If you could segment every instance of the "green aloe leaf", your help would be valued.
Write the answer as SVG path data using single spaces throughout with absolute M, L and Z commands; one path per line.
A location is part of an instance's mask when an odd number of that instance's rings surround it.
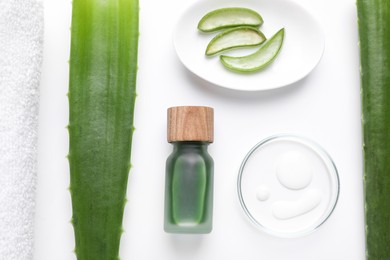
M 69 154 L 71 191 L 73 215 L 72 221 L 74 226 L 76 247 L 75 252 L 79 260 L 108 260 L 119 259 L 119 249 L 128 176 L 130 168 L 130 160 L 133 126 L 137 65 L 139 7 L 138 0 L 73 0 L 71 39 L 69 99 L 69 129 L 70 145 Z
M 366 252 L 368 260 L 379 260 L 390 259 L 390 166 L 389 162 L 390 154 L 390 137 L 389 133 L 390 121 L 390 19 L 390 2 L 386 0 L 358 0 L 357 5 L 359 25 L 361 72 L 362 117 L 363 135 L 364 167 L 366 238 Z

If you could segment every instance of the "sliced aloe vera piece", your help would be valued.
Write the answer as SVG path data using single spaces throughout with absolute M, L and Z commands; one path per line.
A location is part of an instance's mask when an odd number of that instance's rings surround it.
M 241 26 L 243 27 L 238 27 L 227 30 L 219 34 L 212 39 L 208 45 L 206 49 L 206 55 L 210 56 L 229 49 L 241 47 L 247 47 L 260 45 L 262 43 L 267 39 L 262 32 L 255 28 L 247 26 Z
M 231 7 L 229 8 L 223 8 L 212 11 L 208 13 L 199 21 L 198 25 L 198 29 L 203 32 L 211 32 L 226 28 L 238 26 L 252 26 L 257 27 L 261 25 L 263 22 L 262 16 L 253 10 L 247 8 L 235 7 Z
M 250 72 L 259 70 L 266 67 L 268 65 L 276 58 L 282 46 L 284 37 L 284 27 L 273 36 L 262 45 L 261 45 L 259 50 L 252 54 L 246 56 L 236 57 L 221 55 L 220 59 L 223 65 L 227 68 L 233 71 L 242 72 Z

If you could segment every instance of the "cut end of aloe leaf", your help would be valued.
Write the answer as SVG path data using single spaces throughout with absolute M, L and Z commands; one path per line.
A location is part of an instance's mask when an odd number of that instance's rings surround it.
M 238 26 L 251 26 L 256 27 L 260 26 L 263 22 L 262 16 L 253 10 L 247 8 L 235 7 L 231 7 L 229 8 L 223 8 L 212 11 L 208 13 L 199 21 L 198 25 L 198 29 L 203 32 L 212 32 L 226 28 Z
M 216 54 L 230 49 L 237 48 L 257 46 L 264 42 L 266 38 L 262 32 L 255 28 L 247 26 L 243 26 L 229 29 L 219 34 L 212 39 L 208 45 L 205 53 L 208 57 Z
M 281 49 L 283 43 L 284 37 L 284 27 L 262 45 L 260 47 L 255 53 L 246 56 L 236 57 L 221 55 L 220 59 L 222 64 L 227 68 L 235 72 L 252 72 L 260 70 L 266 67 L 273 62 L 279 53 Z

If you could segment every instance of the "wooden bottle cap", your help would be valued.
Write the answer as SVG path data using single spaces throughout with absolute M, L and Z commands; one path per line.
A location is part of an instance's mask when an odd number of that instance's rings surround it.
M 167 136 L 168 142 L 183 141 L 196 141 L 213 142 L 214 118 L 213 108 L 200 106 L 182 106 L 178 107 L 172 107 L 168 109 L 168 127 Z

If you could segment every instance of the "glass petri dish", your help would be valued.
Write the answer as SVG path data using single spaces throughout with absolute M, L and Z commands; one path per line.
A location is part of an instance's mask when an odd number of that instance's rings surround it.
M 242 207 L 249 220 L 259 229 L 274 236 L 290 238 L 308 235 L 322 225 L 331 215 L 338 201 L 340 187 L 337 169 L 332 159 L 322 147 L 307 138 L 293 135 L 282 134 L 269 137 L 253 147 L 244 158 L 239 171 L 237 183 L 238 196 Z M 310 169 L 310 180 L 301 187 L 286 186 L 278 175 L 277 170 L 280 165 L 280 158 L 287 154 L 297 154 L 304 159 L 306 169 Z M 280 215 L 280 204 L 284 210 L 284 215 Z M 291 169 L 292 175 L 295 169 Z

